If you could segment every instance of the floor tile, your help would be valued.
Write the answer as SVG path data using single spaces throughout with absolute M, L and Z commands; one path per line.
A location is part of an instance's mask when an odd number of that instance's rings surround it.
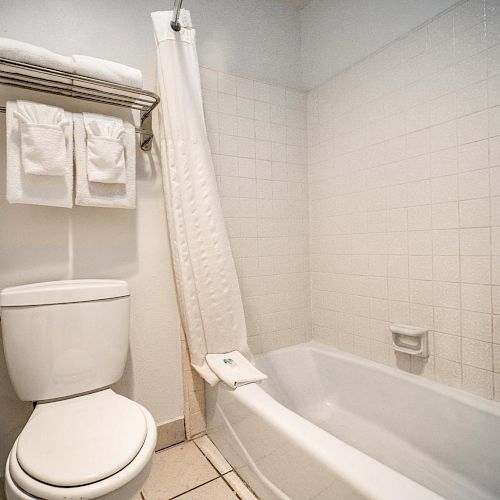
M 146 500 L 166 500 L 181 494 L 214 479 L 218 476 L 217 472 L 193 442 L 186 442 L 155 454 L 152 470 L 149 478 L 144 486 L 142 491 Z
M 221 474 L 225 474 L 233 469 L 231 466 L 222 455 L 207 435 L 201 437 L 194 440 L 195 443 L 202 452 L 208 459 L 217 470 Z
M 229 487 L 224 481 L 223 479 L 219 478 L 184 494 L 178 497 L 178 500 L 234 500 L 238 498 L 234 492 Z
M 251 492 L 245 484 L 235 472 L 230 472 L 224 475 L 224 479 L 228 482 L 231 487 L 238 495 L 242 500 L 258 500 L 256 496 Z

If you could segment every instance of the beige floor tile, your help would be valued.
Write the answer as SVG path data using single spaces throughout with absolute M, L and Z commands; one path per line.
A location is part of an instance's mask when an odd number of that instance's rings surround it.
M 235 472 L 230 472 L 224 475 L 225 480 L 229 483 L 231 487 L 238 495 L 242 500 L 258 500 L 256 496 L 251 492 L 245 484 Z
M 217 477 L 218 473 L 212 466 L 193 442 L 186 442 L 181 444 L 157 453 L 154 458 L 151 474 L 142 491 L 146 500 L 166 500 L 192 489 Z
M 184 494 L 178 497 L 179 500 L 234 500 L 238 498 L 234 492 L 227 486 L 223 479 L 219 478 Z
M 221 474 L 225 474 L 233 469 L 231 466 L 222 455 L 207 435 L 201 437 L 194 440 L 195 443 L 212 464 L 219 472 Z

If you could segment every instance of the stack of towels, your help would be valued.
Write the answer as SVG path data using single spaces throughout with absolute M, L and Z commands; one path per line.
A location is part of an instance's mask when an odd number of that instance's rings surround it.
M 111 61 L 83 55 L 63 56 L 37 46 L 11 39 L 0 37 L 0 58 L 41 66 L 82 76 L 94 78 L 132 87 L 142 88 L 143 84 L 142 74 L 140 70 Z
M 89 113 L 69 113 L 60 108 L 27 101 L 8 101 L 6 107 L 7 121 L 7 200 L 11 203 L 35 204 L 69 208 L 73 206 L 74 164 L 76 168 L 76 205 L 119 208 L 135 208 L 136 190 L 135 182 L 136 156 L 135 129 L 133 125 L 118 118 Z
M 77 205 L 123 208 L 135 208 L 136 188 L 135 183 L 136 141 L 134 126 L 117 118 L 89 113 L 80 114 L 67 112 L 60 108 L 27 101 L 7 102 L 7 198 L 10 203 L 36 204 L 63 207 L 73 207 L 74 164 L 76 168 L 76 192 L 75 201 Z M 142 88 L 142 73 L 137 69 L 110 61 L 82 55 L 62 56 L 46 49 L 8 38 L 0 38 L 0 58 L 26 63 L 137 88 Z

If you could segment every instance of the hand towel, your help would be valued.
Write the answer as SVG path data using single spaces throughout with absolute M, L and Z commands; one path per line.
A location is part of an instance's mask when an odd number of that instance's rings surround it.
M 225 383 L 232 388 L 236 388 L 248 384 L 262 381 L 267 379 L 267 375 L 261 372 L 246 358 L 238 351 L 233 351 L 225 354 L 207 354 L 206 359 L 207 363 L 213 372 Z
M 88 56 L 80 55 L 73 55 L 72 58 L 76 69 L 75 70 L 77 74 L 133 87 L 142 88 L 143 84 L 142 74 L 140 70 L 115 62 Z
M 126 180 L 125 184 L 111 184 L 89 181 L 87 174 L 87 140 L 84 119 L 82 114 L 76 113 L 73 115 L 75 150 L 76 182 L 76 204 L 86 206 L 134 209 L 136 204 L 136 144 L 135 127 L 127 122 L 122 122 L 125 130 L 123 139 L 125 154 L 125 166 Z
M 73 163 L 68 161 L 66 142 L 64 130 L 69 124 L 63 109 L 27 101 L 17 101 L 17 109 L 14 113 L 20 124 L 21 162 L 24 173 L 34 175 L 65 175 L 68 169 L 72 169 Z
M 7 199 L 9 203 L 31 204 L 71 208 L 73 204 L 73 137 L 72 114 L 65 111 L 64 116 L 68 123 L 64 128 L 64 134 L 66 146 L 66 169 L 64 175 L 34 175 L 26 173 L 22 166 L 21 137 L 21 122 L 13 113 L 19 111 L 18 102 L 8 101 L 6 107 L 6 125 L 7 139 L 6 143 L 7 155 Z
M 126 180 L 125 153 L 123 141 L 125 132 L 122 119 L 90 113 L 83 113 L 87 142 L 87 177 L 89 182 L 96 182 L 112 184 L 124 184 Z
M 41 47 L 8 38 L 0 38 L 0 57 L 11 60 L 29 64 L 51 68 L 57 70 L 75 73 L 75 63 L 71 57 L 59 55 Z

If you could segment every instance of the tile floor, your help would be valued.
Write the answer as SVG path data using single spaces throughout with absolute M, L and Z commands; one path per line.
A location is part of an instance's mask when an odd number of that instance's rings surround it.
M 188 500 L 257 500 L 256 496 L 249 490 L 207 436 L 203 436 L 192 441 L 187 441 L 155 453 L 151 474 L 140 495 L 133 500 L 167 500 L 171 499 Z M 0 477 L 0 500 L 4 500 L 3 479 Z
M 224 458 L 207 436 L 203 436 L 192 441 L 187 441 L 156 453 L 154 459 L 151 474 L 141 493 L 143 500 L 167 500 L 171 499 L 188 500 L 248 500 L 257 500 L 257 498 L 247 487 Z

